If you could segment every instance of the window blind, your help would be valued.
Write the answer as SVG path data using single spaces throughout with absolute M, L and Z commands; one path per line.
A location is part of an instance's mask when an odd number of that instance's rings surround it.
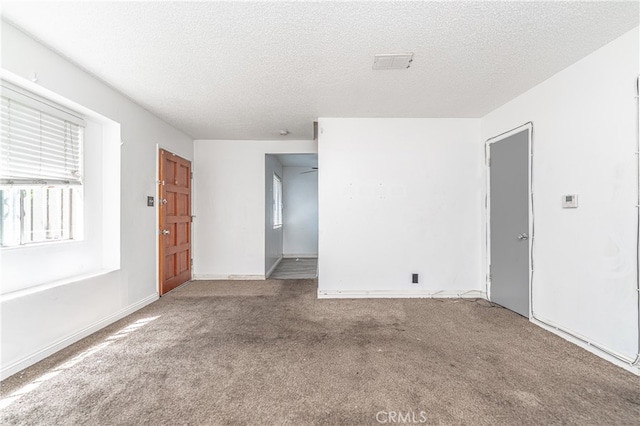
M 1 107 L 0 112 L 0 178 L 2 184 L 23 185 L 53 185 L 57 184 L 82 185 L 82 156 L 83 122 L 81 117 L 72 115 L 63 108 L 51 103 L 41 102 L 36 95 L 18 91 L 3 84 L 0 96 Z

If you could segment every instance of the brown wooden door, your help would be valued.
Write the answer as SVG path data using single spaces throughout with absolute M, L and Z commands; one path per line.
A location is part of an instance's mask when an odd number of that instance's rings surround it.
M 159 225 L 160 269 L 159 273 L 160 281 L 160 296 L 192 279 L 191 278 L 191 165 L 189 161 L 167 151 L 160 149 L 159 178 Z

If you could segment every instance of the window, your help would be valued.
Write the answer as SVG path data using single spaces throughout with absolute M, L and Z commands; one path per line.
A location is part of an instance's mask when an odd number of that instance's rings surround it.
M 273 176 L 273 225 L 274 229 L 282 226 L 282 214 L 283 210 L 282 197 L 282 182 L 281 178 L 274 173 Z
M 2 81 L 1 85 L 0 158 L 0 246 L 8 247 L 45 242 L 82 239 L 83 159 L 82 153 L 84 121 L 80 115 L 34 94 Z

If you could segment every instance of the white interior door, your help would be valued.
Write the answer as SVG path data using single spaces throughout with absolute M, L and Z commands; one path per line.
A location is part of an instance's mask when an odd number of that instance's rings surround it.
M 490 269 L 491 283 L 490 298 L 494 302 L 528 318 L 530 302 L 529 279 L 530 260 L 529 229 L 529 142 L 530 128 L 524 130 L 490 143 Z

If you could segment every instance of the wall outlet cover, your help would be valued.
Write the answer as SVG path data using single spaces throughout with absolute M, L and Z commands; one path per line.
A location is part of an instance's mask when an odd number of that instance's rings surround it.
M 562 202 L 562 207 L 565 208 L 577 208 L 578 206 L 578 195 L 576 194 L 566 194 L 568 195 L 563 195 Z

